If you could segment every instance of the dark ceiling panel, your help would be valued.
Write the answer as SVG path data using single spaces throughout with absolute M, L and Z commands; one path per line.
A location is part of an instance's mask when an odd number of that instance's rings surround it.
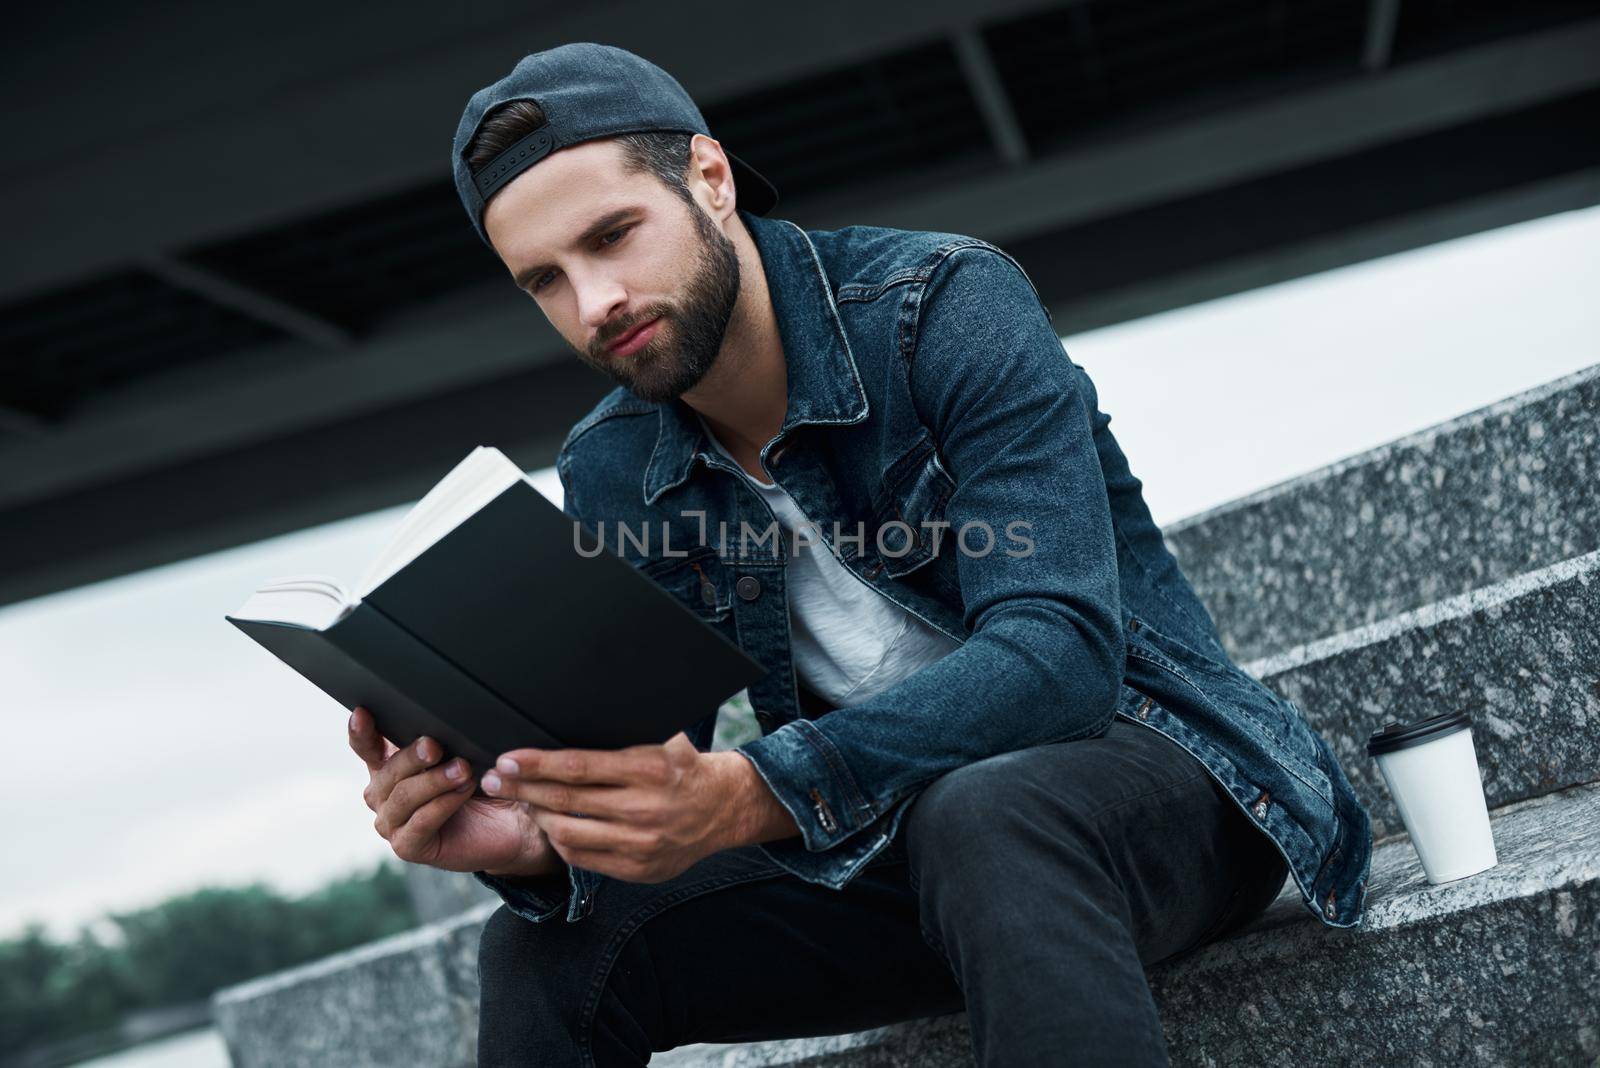
M 769 178 L 787 201 L 847 186 L 917 173 L 970 160 L 993 160 L 994 149 L 981 114 L 965 82 L 953 48 L 947 41 L 936 41 L 711 105 L 703 109 L 712 134 Z
M 191 362 L 221 357 L 239 350 L 282 339 L 280 332 L 173 286 L 143 271 L 129 270 L 0 307 L 0 406 L 46 421 L 60 419 L 80 401 L 96 393 Z
M 1600 139 L 1585 135 L 1600 112 L 1600 89 L 1568 98 L 1269 175 L 1177 200 L 1044 233 L 1007 245 L 1049 302 L 1081 301 L 1205 267 L 1361 231 L 1395 217 L 1431 211 L 1453 203 L 1470 203 L 1548 179 L 1600 169 Z M 1063 335 L 1102 325 L 1057 318 L 1055 325 Z
M 1519 33 L 1529 32 L 1577 19 L 1593 17 L 1600 9 L 1595 0 L 1518 0 L 1514 4 L 1503 0 L 1402 0 L 1396 25 L 1393 58 L 1394 63 L 1407 62 Z
M 369 332 L 386 320 L 425 301 L 502 277 L 503 268 L 473 232 L 450 181 L 443 180 L 183 254 L 184 260 L 307 312 L 358 336 Z
M 983 33 L 1028 141 L 1037 152 L 1063 147 L 1114 125 L 1119 136 L 1143 124 L 1172 122 L 1355 70 L 1365 32 L 1367 5 L 1349 0 L 1304 0 L 1292 3 L 1261 0 L 1094 0 L 1049 10 L 991 26 Z

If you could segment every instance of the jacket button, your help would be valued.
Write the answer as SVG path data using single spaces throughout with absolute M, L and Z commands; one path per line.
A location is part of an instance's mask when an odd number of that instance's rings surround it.
M 750 575 L 745 575 L 738 579 L 735 588 L 739 597 L 746 601 L 753 601 L 758 598 L 761 592 L 761 585 L 758 579 Z
M 764 709 L 757 709 L 754 714 L 758 723 L 764 730 L 769 731 L 775 726 L 777 717 L 771 711 Z
M 709 582 L 704 582 L 700 588 L 701 600 L 707 607 L 714 607 L 717 602 L 717 592 L 715 586 Z

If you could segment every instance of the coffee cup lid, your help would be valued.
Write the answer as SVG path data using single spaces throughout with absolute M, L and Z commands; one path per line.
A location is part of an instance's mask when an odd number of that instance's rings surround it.
M 1472 722 L 1470 717 L 1464 710 L 1439 715 L 1406 724 L 1395 722 L 1386 723 L 1381 729 L 1370 736 L 1367 746 L 1368 756 L 1377 756 L 1420 745 L 1470 727 Z

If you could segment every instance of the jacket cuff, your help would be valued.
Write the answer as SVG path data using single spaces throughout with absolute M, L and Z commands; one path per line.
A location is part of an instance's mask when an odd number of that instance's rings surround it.
M 801 879 L 834 889 L 842 889 L 863 868 L 893 841 L 905 812 L 916 798 L 914 794 L 896 803 L 881 817 L 851 840 L 824 852 L 812 852 L 797 838 L 793 837 L 761 844 L 760 848 L 771 861 Z
M 507 907 L 522 918 L 535 923 L 549 919 L 564 911 L 569 921 L 578 920 L 592 908 L 593 887 L 584 877 L 594 874 L 567 866 L 562 876 L 554 873 L 531 880 L 513 881 L 481 871 L 472 873 L 477 880 L 498 894 Z
M 863 794 L 836 746 L 810 721 L 799 718 L 771 733 L 741 745 L 735 750 L 750 760 L 770 790 L 795 820 L 805 850 L 812 852 L 828 851 L 875 821 L 880 816 Z

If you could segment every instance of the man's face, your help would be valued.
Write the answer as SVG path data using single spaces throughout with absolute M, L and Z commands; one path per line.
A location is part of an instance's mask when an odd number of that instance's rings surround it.
M 552 324 L 581 358 L 642 399 L 655 403 L 675 398 L 701 381 L 716 360 L 739 290 L 739 265 L 734 245 L 700 206 L 690 203 L 652 174 L 627 171 L 619 145 L 597 140 L 557 151 L 512 181 L 490 201 L 484 216 L 484 229 L 521 288 L 530 293 Z

